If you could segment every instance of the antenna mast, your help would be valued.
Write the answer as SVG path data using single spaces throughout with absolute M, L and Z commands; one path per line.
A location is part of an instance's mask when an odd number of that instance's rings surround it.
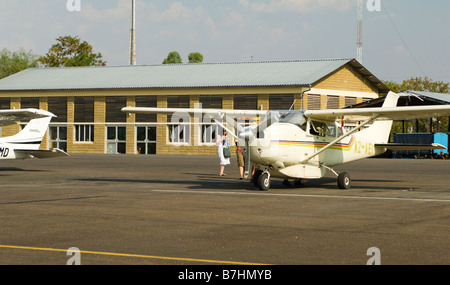
M 357 58 L 358 62 L 362 64 L 362 28 L 363 8 L 363 0 L 358 0 L 357 17 Z
M 135 0 L 132 0 L 131 13 L 131 22 L 130 41 L 130 53 L 129 64 L 131 65 L 135 65 L 136 63 L 136 53 L 135 34 Z

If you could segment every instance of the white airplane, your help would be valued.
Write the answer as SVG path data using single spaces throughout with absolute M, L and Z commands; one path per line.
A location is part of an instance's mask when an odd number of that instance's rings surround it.
M 425 118 L 450 116 L 450 105 L 397 107 L 398 95 L 389 91 L 382 106 L 374 108 L 333 109 L 323 110 L 300 110 L 278 111 L 203 109 L 126 107 L 122 111 L 132 113 L 159 113 L 168 114 L 172 113 L 183 114 L 204 114 L 227 130 L 229 134 L 240 140 L 240 145 L 245 146 L 246 152 L 246 174 L 250 172 L 251 166 L 256 168 L 252 181 L 262 190 L 269 190 L 272 178 L 293 179 L 300 185 L 309 179 L 317 179 L 323 177 L 329 170 L 337 176 L 338 187 L 342 189 L 350 189 L 351 181 L 348 172 L 336 173 L 333 167 L 346 163 L 382 154 L 388 149 L 399 150 L 446 149 L 443 145 L 438 144 L 422 145 L 409 145 L 388 143 L 393 120 L 407 120 Z M 236 119 L 245 116 L 262 116 L 266 117 L 259 125 L 245 126 Z M 353 126 L 347 132 L 344 128 L 345 124 Z M 236 128 L 236 135 L 228 128 Z M 227 126 L 223 124 L 222 119 L 226 122 Z
M 18 133 L 14 135 L 0 138 L 0 159 L 7 160 L 17 159 L 38 158 L 48 158 L 60 156 L 67 156 L 69 155 L 60 149 L 42 150 L 38 150 L 51 120 L 55 115 L 47 111 L 29 108 L 31 109 L 22 109 L 0 110 L 0 126 L 5 126 L 14 124 L 19 121 L 24 122 L 29 121 L 27 125 Z

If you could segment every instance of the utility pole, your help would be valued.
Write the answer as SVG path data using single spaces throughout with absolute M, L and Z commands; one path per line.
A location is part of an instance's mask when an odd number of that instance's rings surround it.
M 356 0 L 358 1 L 357 14 L 357 58 L 358 62 L 362 64 L 362 52 L 363 54 L 362 47 L 362 28 L 363 8 L 363 0 Z
M 136 52 L 135 33 L 135 0 L 132 0 L 131 9 L 131 21 L 130 40 L 130 53 L 129 64 L 132 65 L 136 65 Z

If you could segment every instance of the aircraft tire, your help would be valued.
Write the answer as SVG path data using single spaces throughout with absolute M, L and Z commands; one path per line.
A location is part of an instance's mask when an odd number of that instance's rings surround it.
M 343 173 L 339 173 L 338 178 L 338 187 L 341 189 L 349 189 L 351 185 L 351 180 L 350 175 L 346 172 L 341 172 Z
M 265 191 L 269 190 L 271 182 L 268 173 L 262 173 L 258 178 L 258 188 L 263 191 Z

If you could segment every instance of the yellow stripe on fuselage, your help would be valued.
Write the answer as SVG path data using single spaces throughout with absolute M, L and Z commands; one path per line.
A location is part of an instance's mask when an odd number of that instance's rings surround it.
M 328 142 L 318 142 L 296 141 L 286 141 L 282 140 L 284 141 L 271 141 L 271 143 L 275 145 L 288 146 L 310 147 L 318 148 L 322 148 L 329 144 Z M 332 149 L 339 150 L 348 151 L 352 148 L 355 142 L 355 140 L 353 136 L 351 136 L 351 140 L 347 144 L 343 143 L 338 143 L 334 144 L 329 148 Z

